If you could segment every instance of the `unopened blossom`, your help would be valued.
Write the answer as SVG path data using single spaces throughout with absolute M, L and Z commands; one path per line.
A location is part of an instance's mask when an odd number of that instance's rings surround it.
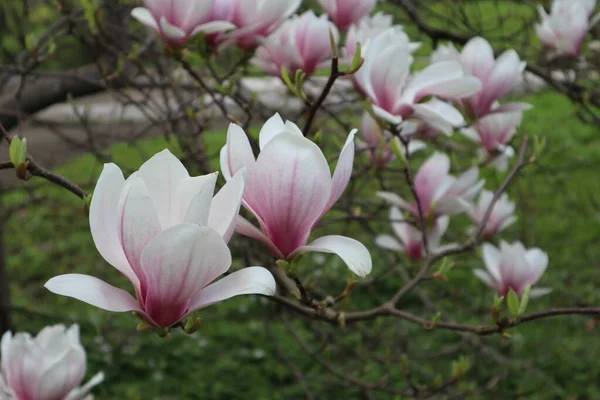
M 337 28 L 327 20 L 326 16 L 317 17 L 313 11 L 308 11 L 299 16 L 295 16 L 288 20 L 275 32 L 264 41 L 258 49 L 252 63 L 271 75 L 280 76 L 283 66 L 291 76 L 298 70 L 302 71 L 308 76 L 312 75 L 318 68 L 328 65 L 328 61 L 331 57 L 330 30 L 337 39 L 338 35 Z
M 591 26 L 598 21 L 600 14 L 598 14 L 590 20 L 591 15 L 595 7 L 596 0 L 554 0 L 551 5 L 550 15 L 548 14 L 541 4 L 538 9 L 541 20 L 535 27 L 536 32 L 541 41 L 547 46 L 553 49 L 556 55 L 561 55 L 569 57 L 575 57 L 579 55 L 586 35 Z
M 371 257 L 366 247 L 356 240 L 344 236 L 334 235 L 321 237 L 307 244 L 310 235 L 316 225 L 341 196 L 350 180 L 354 156 L 354 130 L 350 133 L 340 154 L 335 171 L 332 176 L 327 160 L 319 147 L 309 139 L 305 138 L 299 128 L 291 122 L 285 122 L 277 114 L 266 122 L 259 134 L 260 153 L 256 160 L 245 132 L 237 125 L 231 124 L 228 131 L 227 142 L 221 151 L 221 167 L 224 177 L 228 179 L 245 167 L 248 171 L 243 204 L 257 219 L 260 229 L 241 217 L 238 221 L 237 232 L 265 243 L 277 259 L 290 260 L 300 253 L 313 251 L 338 254 L 353 272 L 360 276 L 365 276 L 370 273 L 372 266 Z
M 381 33 L 391 28 L 393 24 L 393 16 L 379 12 L 374 15 L 366 17 L 350 27 L 347 32 L 342 53 L 344 62 L 348 63 L 352 61 L 355 55 L 357 47 L 357 43 L 360 43 L 363 48 L 368 41 L 374 38 Z M 411 43 L 408 37 L 404 32 L 402 25 L 394 25 L 393 27 L 396 33 L 395 41 L 401 40 L 406 42 L 411 52 L 416 51 L 421 45 L 421 43 Z
M 378 0 L 317 0 L 331 19 L 340 30 L 346 30 L 353 24 L 358 22 L 368 15 L 375 6 Z
M 493 207 L 482 232 L 483 239 L 489 240 L 501 231 L 513 224 L 518 219 L 515 215 L 515 203 L 509 200 L 508 195 L 503 193 Z M 477 204 L 463 202 L 467 215 L 472 219 L 475 224 L 471 231 L 476 230 L 483 222 L 485 216 L 492 202 L 494 195 L 492 191 L 483 190 L 480 195 Z
M 549 260 L 547 254 L 538 248 L 526 249 L 521 242 L 515 242 L 511 244 L 501 240 L 500 249 L 486 242 L 483 246 L 483 257 L 486 269 L 475 269 L 474 274 L 485 283 L 502 296 L 506 296 L 511 289 L 521 297 L 527 287 L 536 284 L 546 270 Z M 548 293 L 552 289 L 544 288 L 532 289 L 530 296 L 535 297 Z
M 430 219 L 442 215 L 454 215 L 464 211 L 463 201 L 471 202 L 483 186 L 485 180 L 479 180 L 479 172 L 477 168 L 471 168 L 457 178 L 449 174 L 450 160 L 448 156 L 440 152 L 436 152 L 428 158 L 418 171 L 414 180 L 414 186 L 424 218 Z M 378 196 L 393 205 L 401 208 L 409 212 L 415 217 L 419 217 L 419 205 L 414 201 L 410 202 L 405 200 L 395 193 L 387 192 L 378 192 Z
M 459 99 L 472 95 L 481 88 L 481 84 L 477 78 L 465 75 L 460 63 L 449 61 L 434 63 L 409 78 L 413 58 L 410 54 L 410 47 L 403 31 L 393 28 L 378 35 L 367 43 L 363 52 L 364 64 L 354 75 L 354 79 L 359 89 L 372 102 L 374 113 L 393 124 L 398 124 L 407 119 L 418 119 L 444 132 L 448 132 L 465 123 L 462 114 L 451 105 L 437 98 Z M 426 101 L 429 96 L 438 96 Z
M 134 311 L 154 327 L 170 327 L 197 310 L 231 297 L 243 294 L 273 294 L 276 286 L 272 275 L 263 267 L 250 267 L 230 274 L 214 283 L 217 278 L 229 270 L 232 260 L 227 243 L 234 231 L 244 189 L 244 171 L 240 171 L 213 197 L 217 173 L 191 178 L 182 163 L 165 149 L 143 164 L 140 169 L 125 180 L 121 171 L 114 163 L 106 164 L 96 186 L 90 208 L 90 226 L 95 245 L 105 260 L 129 279 L 135 292 L 135 298 L 128 292 L 92 276 L 77 274 L 60 275 L 49 280 L 44 287 L 54 293 L 75 298 L 97 307 L 114 312 Z
M 84 385 L 80 386 L 86 372 L 86 353 L 80 342 L 79 326 L 75 324 L 68 329 L 63 325 L 57 325 L 45 327 L 34 337 L 27 333 L 19 333 L 5 332 L 0 342 L 0 399 L 21 400 L 88 400 L 93 397 L 88 394 L 92 388 L 102 382 L 105 375 L 101 372 L 92 377 L 90 381 Z
M 499 107 L 498 101 L 512 91 L 522 80 L 526 63 L 520 59 L 515 50 L 511 49 L 504 52 L 496 59 L 490 43 L 482 37 L 475 37 L 468 41 L 460 53 L 451 45 L 438 48 L 432 57 L 433 65 L 450 61 L 454 62 L 458 59 L 465 72 L 479 79 L 482 85 L 480 90 L 475 94 L 463 100 L 473 118 L 480 118 L 491 112 L 514 111 L 528 109 L 530 105 L 522 105 L 518 103 L 507 104 Z
M 362 116 L 360 132 L 364 140 L 364 145 L 372 165 L 376 167 L 383 167 L 396 158 L 395 154 L 391 147 L 390 141 L 393 137 L 390 132 L 382 129 L 374 118 L 366 111 Z M 410 140 L 408 144 L 408 151 L 411 154 L 426 147 L 425 143 L 417 140 Z M 405 150 L 403 145 L 401 149 Z
M 230 42 L 234 42 L 241 47 L 245 49 L 254 49 L 267 37 L 280 27 L 291 15 L 295 13 L 303 0 L 232 0 L 234 3 L 234 12 L 232 22 L 238 28 L 233 31 L 225 35 L 223 39 Z
M 390 250 L 404 252 L 411 260 L 419 260 L 426 256 L 422 231 L 404 219 L 404 217 L 400 209 L 396 207 L 391 207 L 389 216 L 393 232 L 396 237 L 389 235 L 379 235 L 376 239 L 376 243 L 379 247 Z M 443 216 L 436 219 L 430 228 L 429 226 L 426 233 L 429 250 L 432 251 L 440 250 L 440 242 L 447 229 L 449 222 L 449 216 Z
M 132 10 L 131 15 L 145 25 L 159 32 L 164 42 L 174 47 L 184 46 L 193 36 L 201 32 L 208 34 L 225 31 L 235 27 L 229 20 L 232 14 L 231 0 L 144 0 L 145 7 L 137 7 Z M 219 18 L 228 18 L 223 20 Z

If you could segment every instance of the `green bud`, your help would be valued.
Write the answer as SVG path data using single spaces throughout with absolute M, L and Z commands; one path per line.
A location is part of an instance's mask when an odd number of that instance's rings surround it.
M 28 165 L 27 156 L 27 142 L 26 138 L 20 139 L 19 137 L 15 136 L 11 141 L 9 149 L 9 156 L 12 163 L 15 169 L 17 177 L 22 180 L 27 180 L 29 176 L 27 169 Z
M 362 50 L 360 42 L 356 42 L 356 51 L 352 61 L 351 65 L 347 71 L 345 72 L 348 74 L 353 74 L 359 70 L 363 64 L 364 63 L 364 59 L 361 54 Z
M 393 137 L 390 143 L 390 146 L 392 150 L 398 159 L 400 159 L 406 166 L 407 162 L 407 161 L 404 150 L 404 146 L 400 140 L 399 137 L 395 136 L 396 137 Z
M 529 284 L 525 289 L 523 294 L 521 298 L 520 306 L 518 310 L 518 316 L 519 316 L 523 315 L 526 311 L 528 304 L 530 296 L 531 291 L 531 287 Z
M 339 55 L 337 45 L 335 36 L 332 29 L 330 27 L 329 31 L 330 39 L 330 43 L 332 54 L 332 58 L 336 59 Z
M 190 335 L 194 333 L 199 330 L 201 323 L 201 319 L 197 317 L 195 318 L 189 318 L 187 319 L 183 329 L 186 334 Z

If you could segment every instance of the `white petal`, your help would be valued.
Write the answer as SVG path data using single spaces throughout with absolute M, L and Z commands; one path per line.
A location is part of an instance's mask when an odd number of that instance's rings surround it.
M 497 290 L 497 284 L 494 279 L 486 270 L 480 269 L 477 269 L 473 270 L 474 275 L 481 280 L 487 285 L 492 288 L 492 289 Z
M 389 250 L 396 251 L 402 251 L 403 249 L 402 245 L 398 242 L 399 241 L 390 235 L 379 235 L 378 237 L 377 235 L 375 242 L 378 247 Z
M 320 252 L 336 254 L 345 262 L 349 269 L 360 277 L 364 277 L 370 273 L 372 269 L 372 260 L 368 250 L 363 244 L 356 240 L 348 237 L 336 235 L 332 235 L 319 238 L 309 244 L 298 249 L 295 254 L 307 252 Z
M 103 372 L 99 372 L 92 377 L 85 385 L 81 387 L 76 389 L 69 394 L 65 400 L 85 400 L 89 399 L 86 396 L 91 390 L 94 386 L 96 386 L 104 381 L 105 376 Z
M 209 175 L 187 178 L 181 181 L 177 189 L 177 194 L 175 199 L 176 207 L 174 210 L 177 214 L 172 216 L 168 226 L 163 225 L 163 229 L 179 224 L 183 222 L 197 224 L 205 226 L 208 222 L 210 210 L 212 206 L 214 191 L 218 173 L 207 174 Z
M 412 209 L 412 205 L 403 199 L 398 195 L 394 193 L 381 191 L 376 192 L 377 197 L 378 197 L 384 200 L 390 204 L 393 205 L 400 207 L 406 210 L 410 210 Z
M 398 115 L 393 115 L 387 111 L 373 104 L 372 109 L 373 107 L 373 112 L 377 117 L 386 121 L 393 125 L 397 125 L 401 123 L 402 121 L 402 117 Z
M 494 246 L 488 243 L 484 243 L 482 247 L 483 255 L 484 262 L 487 270 L 496 281 L 499 282 L 502 280 L 500 269 L 501 253 L 499 249 Z
M 190 36 L 194 36 L 199 33 L 202 32 L 206 34 L 210 34 L 222 32 L 234 29 L 237 27 L 230 22 L 224 21 L 212 21 L 201 25 L 197 26 L 192 32 Z
M 267 120 L 261 129 L 259 135 L 259 146 L 261 151 L 274 137 L 280 134 L 284 134 L 289 133 L 294 131 L 288 131 L 284 122 L 278 113 Z
M 253 165 L 255 160 L 250 143 L 246 134 L 242 128 L 234 124 L 230 124 L 227 135 L 227 145 L 222 149 L 221 168 L 226 179 L 230 179 L 234 175 L 241 169 Z
M 187 34 L 180 28 L 169 23 L 166 18 L 162 15 L 159 22 L 162 33 L 169 39 L 178 40 L 183 39 Z
M 67 274 L 58 276 L 51 279 L 44 285 L 48 290 L 56 294 L 74 298 L 99 308 L 114 312 L 123 312 L 132 311 L 141 312 L 141 308 L 138 302 L 126 291 L 115 287 L 101 280 L 91 276 L 78 274 Z
M 123 190 L 125 182 L 122 172 L 116 165 L 112 164 L 105 164 L 94 191 L 90 207 L 89 222 L 93 240 L 98 250 L 104 259 L 124 275 L 136 286 L 139 284 L 138 279 L 128 262 L 123 250 L 118 234 L 118 204 L 122 189 Z
M 357 130 L 355 129 L 350 133 L 340 154 L 332 179 L 332 187 L 329 200 L 323 212 L 327 212 L 341 196 L 346 188 L 351 178 L 355 152 L 354 139 Z
M 208 226 L 218 232 L 223 238 L 228 243 L 234 231 L 237 217 L 239 213 L 245 186 L 245 178 L 246 170 L 245 168 L 237 173 L 217 194 L 214 198 L 211 205 L 208 220 Z
M 190 304 L 190 310 L 191 312 L 238 295 L 255 294 L 270 296 L 275 294 L 276 284 L 272 274 L 266 269 L 262 267 L 248 267 L 233 273 L 206 287 L 197 294 Z
M 155 19 L 149 10 L 143 7 L 135 7 L 131 12 L 131 16 L 136 19 L 143 24 L 159 32 L 159 27 Z

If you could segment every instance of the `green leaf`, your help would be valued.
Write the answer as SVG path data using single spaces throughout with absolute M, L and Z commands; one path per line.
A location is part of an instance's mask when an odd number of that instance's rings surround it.
M 530 296 L 531 291 L 531 287 L 530 285 L 526 286 L 526 287 L 522 296 L 520 306 L 518 310 L 518 316 L 519 316 L 523 315 L 526 311 L 528 304 Z
M 507 298 L 507 304 L 509 312 L 510 312 L 513 316 L 518 317 L 519 313 L 519 298 L 516 292 L 511 288 L 508 293 Z

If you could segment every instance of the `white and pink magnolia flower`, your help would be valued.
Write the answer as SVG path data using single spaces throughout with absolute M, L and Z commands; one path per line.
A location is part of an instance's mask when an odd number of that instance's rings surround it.
M 510 93 L 522 80 L 526 63 L 520 59 L 516 51 L 511 49 L 506 51 L 496 59 L 492 48 L 488 41 L 481 37 L 476 37 L 468 41 L 460 54 L 452 45 L 439 47 L 432 56 L 433 65 L 446 62 L 459 60 L 465 72 L 479 79 L 482 85 L 481 89 L 475 94 L 463 100 L 473 118 L 480 118 L 491 112 L 496 112 L 525 110 L 530 108 L 529 104 L 513 103 L 498 106 L 498 100 Z
M 264 41 L 262 46 L 258 48 L 252 63 L 271 75 L 280 76 L 284 66 L 290 75 L 294 74 L 296 70 L 301 70 L 308 76 L 312 75 L 317 69 L 327 65 L 331 55 L 331 47 L 329 39 L 331 29 L 337 41 L 338 33 L 337 29 L 325 16 L 317 17 L 313 11 L 308 11 L 299 16 L 295 16 L 288 20 L 275 32 Z
M 364 140 L 362 148 L 365 148 L 373 166 L 378 167 L 383 167 L 396 158 L 396 156 L 389 142 L 393 137 L 391 132 L 383 130 L 372 116 L 366 111 L 362 118 L 360 131 Z M 408 150 L 410 154 L 425 148 L 425 143 L 417 140 L 410 140 L 408 144 Z
M 225 31 L 236 27 L 230 21 L 233 9 L 229 0 L 144 0 L 145 7 L 137 7 L 132 10 L 131 15 L 145 25 L 159 32 L 164 42 L 171 46 L 176 47 L 185 45 L 192 37 L 201 32 L 208 34 Z
M 357 23 L 369 14 L 375 6 L 378 0 L 317 0 L 331 19 L 340 30 L 346 30 L 353 24 Z
M 400 209 L 396 207 L 391 207 L 389 216 L 393 231 L 396 237 L 389 235 L 379 235 L 376 239 L 377 246 L 388 250 L 404 252 L 411 260 L 419 260 L 426 256 L 423 240 L 423 233 L 409 222 L 405 220 L 403 215 Z M 427 235 L 429 250 L 432 251 L 441 250 L 440 242 L 447 229 L 449 222 L 449 216 L 443 216 L 436 219 L 432 226 L 428 228 L 426 235 Z
M 234 13 L 232 21 L 237 28 L 223 37 L 225 41 L 235 42 L 241 47 L 245 49 L 253 49 L 260 45 L 262 41 L 280 27 L 291 15 L 295 13 L 303 0 L 232 0 L 234 3 Z
M 133 311 L 155 327 L 170 327 L 195 311 L 231 297 L 243 294 L 257 294 L 270 295 L 274 293 L 275 283 L 271 274 L 262 267 L 246 268 L 228 275 L 215 283 L 211 283 L 230 268 L 232 259 L 227 243 L 234 231 L 244 189 L 244 171 L 240 171 L 213 197 L 217 173 L 191 178 L 182 163 L 165 149 L 143 164 L 140 169 L 125 180 L 121 171 L 115 164 L 106 164 L 96 186 L 90 208 L 90 226 L 95 245 L 105 260 L 130 280 L 135 291 L 135 299 L 130 293 L 91 276 L 76 274 L 60 275 L 49 280 L 44 287 L 54 293 L 75 298 L 92 305 L 113 312 Z
M 482 235 L 484 239 L 488 240 L 517 221 L 515 214 L 515 203 L 509 200 L 508 196 L 505 192 L 500 197 L 494 206 L 483 230 Z M 494 196 L 494 192 L 483 190 L 476 205 L 474 204 L 462 201 L 464 207 L 466 212 L 477 226 L 471 228 L 471 232 L 478 228 L 482 222 Z
M 500 296 L 506 296 L 511 288 L 520 296 L 522 296 L 527 286 L 532 286 L 537 283 L 547 268 L 549 260 L 548 255 L 539 248 L 525 249 L 522 243 L 518 242 L 511 244 L 501 240 L 499 249 L 488 243 L 483 244 L 483 257 L 486 269 L 475 269 L 474 274 L 485 283 L 497 292 Z M 530 297 L 536 297 L 548 293 L 552 290 L 548 288 L 537 288 L 531 290 Z
M 80 342 L 79 329 L 78 325 L 73 325 L 68 329 L 63 325 L 55 325 L 43 328 L 34 339 L 29 333 L 18 333 L 14 335 L 9 331 L 4 334 L 0 342 L 0 399 L 21 400 L 88 400 L 93 398 L 89 393 L 92 388 L 102 382 L 105 375 L 101 372 L 92 377 L 90 381 L 83 386 L 80 385 L 86 373 L 86 353 Z
M 596 4 L 596 0 L 553 0 L 549 15 L 542 6 L 538 6 L 541 22 L 535 25 L 536 32 L 543 43 L 554 50 L 556 55 L 563 55 L 569 57 L 575 57 L 579 55 L 586 35 L 589 29 L 594 23 L 598 21 L 600 14 L 598 14 L 590 20 L 591 15 L 594 10 Z
M 245 167 L 247 171 L 247 182 L 243 202 L 245 208 L 253 214 L 259 222 L 261 229 L 257 228 L 248 221 L 240 217 L 236 228 L 237 232 L 261 241 L 267 245 L 276 258 L 290 260 L 300 253 L 313 251 L 338 254 L 354 273 L 363 277 L 370 273 L 372 266 L 370 254 L 364 245 L 351 238 L 336 235 L 320 237 L 307 245 L 310 234 L 320 220 L 341 196 L 350 180 L 354 156 L 354 130 L 350 133 L 342 150 L 333 177 L 325 156 L 317 145 L 305 137 L 297 126 L 289 121 L 285 123 L 277 113 L 266 122 L 259 134 L 260 155 L 255 159 L 245 132 L 235 124 L 230 125 L 226 144 L 221 151 L 221 167 L 224 177 L 228 179 Z
M 377 115 L 393 124 L 399 124 L 404 120 L 411 118 L 420 120 L 444 132 L 450 132 L 455 127 L 463 126 L 464 122 L 462 114 L 451 105 L 436 98 L 421 102 L 432 95 L 449 99 L 459 99 L 476 93 L 481 87 L 479 80 L 472 76 L 466 76 L 459 63 L 448 61 L 435 63 L 422 70 L 409 79 L 410 70 L 413 60 L 405 33 L 397 28 L 392 28 L 378 35 L 367 43 L 363 52 L 364 64 L 353 76 L 358 87 L 370 100 Z
M 360 43 L 362 48 L 366 45 L 368 41 L 374 38 L 381 33 L 386 31 L 392 28 L 393 22 L 393 16 L 379 12 L 374 15 L 366 17 L 351 26 L 348 30 L 342 50 L 342 58 L 345 63 L 350 63 L 353 59 L 355 55 L 357 47 L 357 43 Z M 402 25 L 393 25 L 395 32 L 396 32 L 395 41 L 401 40 L 406 42 L 411 52 L 416 50 L 422 45 L 419 42 L 411 43 L 408 37 L 404 32 Z
M 457 178 L 449 174 L 450 160 L 448 156 L 440 152 L 436 152 L 426 160 L 417 173 L 414 180 L 414 186 L 424 217 L 428 219 L 443 215 L 453 215 L 464 212 L 463 201 L 471 202 L 484 185 L 484 180 L 479 180 L 479 171 L 476 167 L 470 169 Z M 416 201 L 408 202 L 395 193 L 387 192 L 378 192 L 377 195 L 391 204 L 399 207 L 409 212 L 415 217 L 419 217 L 419 209 Z

